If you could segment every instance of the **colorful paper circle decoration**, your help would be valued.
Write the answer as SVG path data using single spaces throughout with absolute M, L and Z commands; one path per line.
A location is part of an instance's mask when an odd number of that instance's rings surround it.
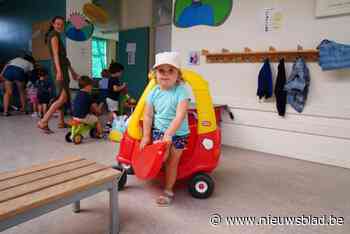
M 199 25 L 218 26 L 225 22 L 231 12 L 233 4 L 233 0 L 180 0 L 176 0 L 175 6 L 174 23 L 176 27 L 186 28 Z
M 89 39 L 92 35 L 94 30 L 94 25 L 84 17 L 84 16 L 77 12 L 75 12 L 70 15 L 69 19 L 66 23 L 65 28 L 65 35 L 70 39 L 76 41 L 85 41 Z

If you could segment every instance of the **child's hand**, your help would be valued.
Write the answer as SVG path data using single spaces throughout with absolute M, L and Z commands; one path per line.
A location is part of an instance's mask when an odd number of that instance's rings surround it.
M 148 137 L 143 137 L 141 140 L 140 145 L 140 149 L 144 149 L 143 148 L 150 143 L 150 138 Z
M 171 142 L 172 140 L 172 135 L 171 135 L 166 132 L 165 132 L 163 137 L 162 140 L 162 141 L 167 142 Z
M 72 78 L 77 81 L 80 79 L 80 75 L 78 73 L 74 72 L 72 74 Z

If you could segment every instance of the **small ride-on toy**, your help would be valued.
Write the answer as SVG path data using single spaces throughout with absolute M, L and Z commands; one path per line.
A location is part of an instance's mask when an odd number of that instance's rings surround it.
M 80 144 L 82 141 L 84 137 L 82 137 L 88 133 L 89 133 L 90 137 L 93 138 L 97 138 L 97 133 L 96 124 L 92 125 L 82 123 L 78 120 L 74 119 L 70 122 L 70 129 L 68 133 L 66 134 L 65 139 L 68 142 L 72 142 L 75 144 Z
M 195 108 L 188 110 L 188 116 L 190 132 L 187 148 L 184 150 L 178 167 L 177 180 L 189 179 L 188 188 L 191 195 L 196 198 L 208 198 L 212 193 L 214 189 L 214 182 L 209 174 L 217 167 L 221 150 L 221 130 L 219 124 L 221 117 L 221 109 L 228 106 L 220 106 L 214 107 L 209 91 L 208 84 L 201 76 L 192 71 L 182 69 L 183 80 L 191 87 L 195 98 Z M 119 181 L 118 188 L 122 189 L 125 185 L 127 181 L 127 174 L 135 174 L 138 178 L 146 180 L 164 176 L 164 172 L 161 170 L 164 154 L 167 147 L 164 142 L 147 145 L 141 152 L 139 148 L 139 143 L 142 137 L 142 125 L 140 124 L 143 114 L 146 98 L 148 94 L 156 85 L 155 76 L 152 72 L 149 76 L 150 81 L 136 106 L 136 107 L 129 120 L 127 129 L 124 134 L 120 144 L 120 150 L 116 157 L 118 164 L 115 168 L 124 171 L 123 175 Z M 232 112 L 229 117 L 233 118 Z

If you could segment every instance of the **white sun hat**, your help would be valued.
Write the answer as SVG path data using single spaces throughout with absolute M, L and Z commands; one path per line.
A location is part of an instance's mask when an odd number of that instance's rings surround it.
M 173 66 L 178 69 L 181 69 L 181 63 L 180 54 L 177 52 L 161 52 L 163 53 L 158 53 L 156 56 L 156 60 L 154 65 L 153 68 L 154 69 L 161 65 L 167 64 Z

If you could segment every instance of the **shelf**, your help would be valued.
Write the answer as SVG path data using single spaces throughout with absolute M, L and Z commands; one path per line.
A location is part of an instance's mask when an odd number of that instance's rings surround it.
M 269 47 L 269 51 L 253 51 L 246 47 L 244 52 L 230 52 L 229 50 L 225 49 L 222 50 L 222 53 L 210 53 L 206 50 L 202 50 L 202 55 L 206 56 L 206 62 L 209 63 L 259 63 L 263 62 L 267 58 L 272 62 L 279 62 L 280 59 L 284 58 L 285 62 L 294 62 L 297 58 L 302 57 L 307 62 L 317 62 L 319 59 L 319 51 L 312 49 L 303 50 L 299 45 L 297 50 L 276 51 L 273 47 Z

